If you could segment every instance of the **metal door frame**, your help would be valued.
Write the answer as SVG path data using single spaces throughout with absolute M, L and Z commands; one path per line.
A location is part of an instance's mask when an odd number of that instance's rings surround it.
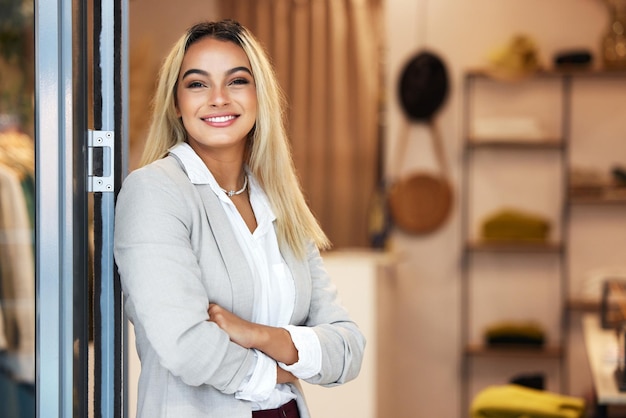
M 87 417 L 87 370 L 86 323 L 90 320 L 86 304 L 87 256 L 87 160 L 88 156 L 86 50 L 87 2 L 83 0 L 35 0 L 35 180 L 36 202 L 35 212 L 36 310 L 36 399 L 37 418 Z M 120 174 L 125 168 L 125 151 L 111 155 L 114 162 L 115 190 L 97 193 L 94 216 L 100 223 L 100 233 L 96 233 L 96 271 L 97 283 L 94 299 L 96 318 L 94 341 L 96 370 L 95 416 L 105 418 L 126 417 L 126 399 L 124 387 L 123 364 L 125 329 L 122 319 L 121 294 L 116 278 L 112 250 L 114 199 L 121 182 Z M 99 0 L 94 8 L 94 48 L 98 53 L 94 73 L 94 104 L 96 129 L 115 132 L 117 150 L 124 150 L 127 130 L 127 91 L 128 11 L 127 0 Z

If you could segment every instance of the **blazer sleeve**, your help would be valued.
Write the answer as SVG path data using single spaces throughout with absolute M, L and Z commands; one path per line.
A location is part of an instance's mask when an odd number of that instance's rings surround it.
M 199 264 L 190 239 L 191 229 L 202 215 L 194 204 L 193 186 L 175 178 L 157 165 L 134 171 L 126 179 L 116 201 L 114 252 L 125 298 L 125 308 L 131 320 L 140 331 L 156 354 L 160 365 L 189 385 L 198 386 L 206 383 L 225 393 L 235 393 L 254 363 L 254 353 L 229 341 L 228 335 L 215 324 L 207 321 L 209 298 L 203 284 Z
M 356 378 L 361 368 L 366 343 L 366 339 L 356 324 L 350 317 L 347 311 L 340 302 L 336 288 L 325 268 L 320 254 L 315 246 L 311 245 L 308 252 L 308 265 L 311 277 L 311 293 L 310 304 L 306 325 L 313 328 L 319 339 L 322 351 L 322 365 L 321 370 L 317 375 L 305 380 L 309 383 L 330 386 L 340 385 Z

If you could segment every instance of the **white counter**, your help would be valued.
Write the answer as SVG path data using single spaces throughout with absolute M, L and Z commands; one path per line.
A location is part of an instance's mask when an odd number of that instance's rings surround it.
M 594 388 L 596 393 L 598 406 L 619 405 L 626 405 L 626 392 L 620 392 L 616 383 L 614 373 L 616 369 L 619 354 L 617 337 L 615 331 L 603 329 L 600 324 L 600 317 L 596 314 L 586 314 L 582 319 L 584 336 L 588 359 L 592 375 Z
M 342 252 L 328 253 L 323 259 L 328 271 L 337 287 L 342 301 L 367 339 L 365 356 L 359 377 L 353 381 L 341 386 L 329 388 L 303 384 L 308 404 L 313 417 L 334 418 L 356 417 L 363 418 L 374 418 L 378 416 L 381 382 L 386 381 L 378 367 L 381 345 L 384 339 L 382 335 L 384 331 L 380 325 L 383 313 L 381 309 L 381 288 L 385 285 L 384 281 L 394 280 L 396 263 L 395 258 L 386 254 L 365 251 L 361 252 Z

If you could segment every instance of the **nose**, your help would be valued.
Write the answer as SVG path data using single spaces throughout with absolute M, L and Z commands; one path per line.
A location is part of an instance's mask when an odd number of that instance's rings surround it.
M 209 104 L 213 107 L 220 107 L 225 105 L 229 103 L 228 90 L 224 87 L 217 86 L 211 89 L 210 88 L 209 99 Z

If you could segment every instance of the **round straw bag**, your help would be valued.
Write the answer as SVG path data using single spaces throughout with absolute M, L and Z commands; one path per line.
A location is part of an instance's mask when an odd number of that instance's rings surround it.
M 414 173 L 394 183 L 389 192 L 389 207 L 392 218 L 397 225 L 406 231 L 415 234 L 425 234 L 433 231 L 440 227 L 446 220 L 451 210 L 453 200 L 451 187 L 448 181 L 442 177 L 431 175 L 427 173 Z
M 409 120 L 427 123 L 432 137 L 435 157 L 441 170 L 441 174 L 418 171 L 395 181 L 389 189 L 388 200 L 390 215 L 396 225 L 406 231 L 415 234 L 423 234 L 431 232 L 440 227 L 448 218 L 453 204 L 452 188 L 448 176 L 448 169 L 445 158 L 441 136 L 433 119 L 434 115 L 446 98 L 448 89 L 447 73 L 442 60 L 431 52 L 421 52 L 411 59 L 403 71 L 399 86 L 399 95 L 402 106 Z M 399 143 L 395 169 L 401 166 L 400 161 L 406 153 L 406 144 L 409 134 L 409 126 L 406 122 Z

